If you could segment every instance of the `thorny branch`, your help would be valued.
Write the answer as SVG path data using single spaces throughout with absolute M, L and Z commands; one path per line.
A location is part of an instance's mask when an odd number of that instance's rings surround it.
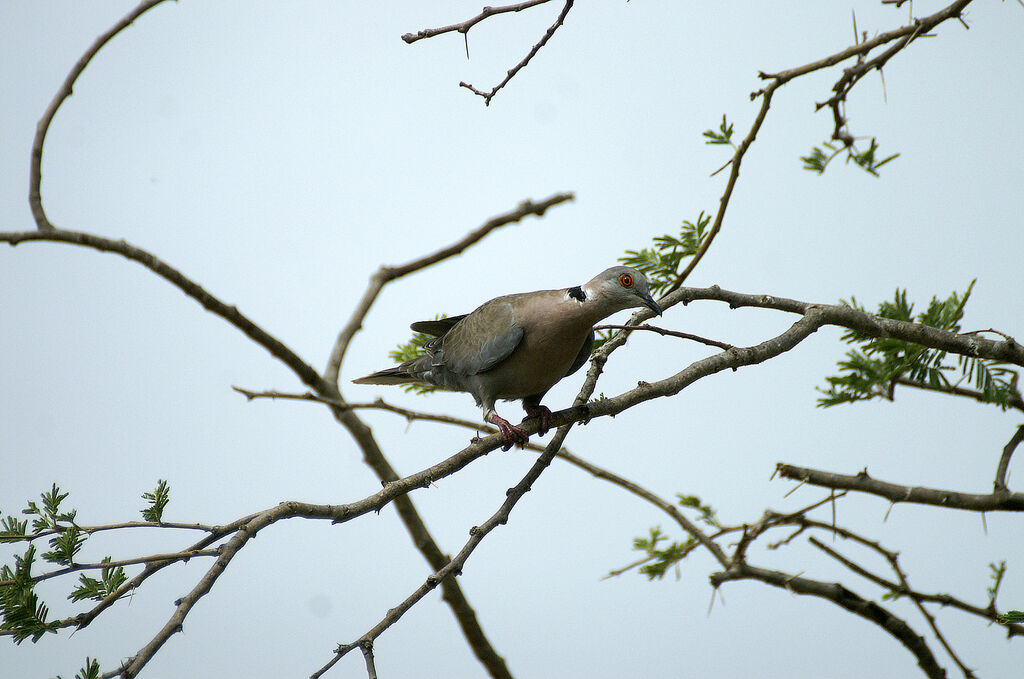
M 554 22 L 547 30 L 538 43 L 535 44 L 523 59 L 508 71 L 504 79 L 496 85 L 488 92 L 484 92 L 465 82 L 460 82 L 460 87 L 464 87 L 484 99 L 485 106 L 489 106 L 491 100 L 519 71 L 523 69 L 549 40 L 563 23 L 573 5 L 574 0 L 566 0 L 562 10 Z
M 847 475 L 779 463 L 776 471 L 781 477 L 820 487 L 849 490 L 876 495 L 884 498 L 895 504 L 901 502 L 939 506 L 945 508 L 984 512 L 991 511 L 1024 511 L 1024 493 L 996 492 L 989 494 L 976 494 L 895 484 L 874 479 L 864 470 L 855 475 Z

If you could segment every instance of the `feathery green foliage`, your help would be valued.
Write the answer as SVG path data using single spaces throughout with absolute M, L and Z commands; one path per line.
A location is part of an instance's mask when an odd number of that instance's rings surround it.
M 144 519 L 151 522 L 158 523 L 162 521 L 163 512 L 169 501 L 169 486 L 166 480 L 159 479 L 156 488 L 151 492 L 144 492 L 141 497 L 149 502 L 149 506 L 140 511 Z
M 0 614 L 2 618 L 0 626 L 12 632 L 13 641 L 18 644 L 30 637 L 35 643 L 47 633 L 56 633 L 60 622 L 47 622 L 48 608 L 39 598 L 34 591 L 35 584 L 31 571 L 35 558 L 35 546 L 30 544 L 23 556 L 14 556 L 14 569 L 5 564 L 0 569 Z
M 683 542 L 671 541 L 664 548 L 659 545 L 668 538 L 657 525 L 651 528 L 647 537 L 633 538 L 633 549 L 645 552 L 650 560 L 639 568 L 639 572 L 650 580 L 663 578 L 670 568 L 676 565 L 688 555 L 696 543 L 694 536 L 688 536 Z M 716 511 L 712 506 L 702 502 L 699 496 L 676 494 L 681 507 L 698 510 L 698 520 L 714 528 L 721 528 Z
M 422 332 L 414 332 L 410 340 L 403 344 L 398 344 L 395 349 L 389 352 L 389 357 L 396 363 L 403 363 L 425 355 L 424 345 L 434 337 Z M 420 394 L 427 394 L 438 390 L 435 386 L 429 384 L 415 383 L 401 385 L 405 391 Z M 447 314 L 437 314 L 433 320 L 447 319 Z
M 639 250 L 628 250 L 619 261 L 640 271 L 649 279 L 651 293 L 656 295 L 666 290 L 678 281 L 687 260 L 695 255 L 707 236 L 707 228 L 711 220 L 711 215 L 707 215 L 702 211 L 695 222 L 683 221 L 678 237 L 667 234 L 653 238 L 653 247 Z
M 830 152 L 826 153 L 821 147 L 814 147 L 809 155 L 799 157 L 804 164 L 803 169 L 823 174 L 831 161 L 842 152 L 846 152 L 846 164 L 851 161 L 875 177 L 879 176 L 878 169 L 898 157 L 899 153 L 891 155 L 881 160 L 877 160 L 876 156 L 879 147 L 875 138 L 871 138 L 869 146 L 865 151 L 857 151 L 855 145 L 835 145 L 827 141 L 822 145 Z
M 128 578 L 122 566 L 113 567 L 107 566 L 101 569 L 101 579 L 96 579 L 80 573 L 79 585 L 67 597 L 72 601 L 80 601 L 86 599 L 101 601 L 118 589 Z M 108 556 L 103 559 L 102 563 L 109 563 L 112 559 Z
M 898 378 L 926 388 L 951 392 L 964 383 L 973 384 L 977 391 L 973 395 L 981 401 L 994 404 L 1004 409 L 1022 401 L 1017 386 L 1017 373 L 1003 362 L 957 355 L 955 364 L 947 360 L 947 352 L 895 339 L 869 337 L 856 330 L 847 330 L 841 338 L 849 344 L 859 345 L 859 349 L 847 352 L 845 359 L 838 362 L 840 374 L 826 378 L 828 388 L 818 390 L 825 395 L 818 399 L 818 407 L 825 407 L 877 398 L 892 400 Z M 889 319 L 911 321 L 953 332 L 960 332 L 964 309 L 974 285 L 974 280 L 962 295 L 954 292 L 944 300 L 933 297 L 927 309 L 914 317 L 912 304 L 907 301 L 906 291 L 897 289 L 893 300 L 882 302 L 878 307 L 877 315 Z M 864 311 L 852 297 L 845 305 Z M 946 375 L 957 375 L 954 383 Z
M 727 122 L 726 116 L 724 113 L 718 131 L 707 129 L 701 135 L 706 138 L 705 144 L 712 145 L 728 145 L 736 148 L 736 144 L 732 141 L 733 129 L 733 124 Z
M 100 679 L 100 666 L 98 660 L 91 658 L 87 656 L 84 666 L 75 674 L 75 679 Z M 56 679 L 62 679 L 61 675 L 57 675 Z

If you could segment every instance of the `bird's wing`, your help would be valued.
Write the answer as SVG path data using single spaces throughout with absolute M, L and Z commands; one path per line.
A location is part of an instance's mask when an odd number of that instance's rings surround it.
M 457 374 L 472 375 L 488 370 L 507 358 L 519 344 L 525 331 L 515 322 L 515 295 L 491 300 L 457 322 L 444 334 L 439 348 L 433 355 L 433 365 L 440 365 Z
M 413 323 L 409 326 L 413 331 L 428 334 L 437 337 L 441 337 L 445 334 L 460 321 L 465 318 L 468 314 L 432 320 L 426 320 Z

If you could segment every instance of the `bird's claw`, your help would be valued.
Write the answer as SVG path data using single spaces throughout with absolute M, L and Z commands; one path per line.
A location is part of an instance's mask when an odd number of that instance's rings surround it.
M 552 413 L 548 407 L 541 405 L 535 406 L 524 406 L 524 410 L 528 414 L 526 419 L 539 418 L 540 421 L 538 429 L 538 435 L 543 436 L 547 434 L 551 427 L 551 419 Z
M 511 449 L 514 444 L 525 445 L 528 439 L 527 435 L 518 427 L 510 423 L 496 414 L 492 414 L 489 418 L 490 422 L 498 427 L 504 442 L 501 450 L 506 451 Z

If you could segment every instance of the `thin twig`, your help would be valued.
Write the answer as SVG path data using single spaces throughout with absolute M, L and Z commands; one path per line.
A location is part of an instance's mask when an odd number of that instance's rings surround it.
M 627 331 L 640 330 L 648 330 L 664 336 L 668 336 L 695 341 L 709 346 L 713 346 L 723 350 L 731 350 L 736 348 L 732 345 L 725 343 L 684 332 L 670 330 L 659 327 L 646 324 L 636 326 L 607 324 L 596 326 L 593 330 L 599 330 L 614 329 Z
M 492 16 L 505 13 L 518 12 L 538 5 L 545 4 L 552 0 L 530 0 L 516 4 L 496 7 L 484 7 L 480 14 L 465 21 L 458 23 L 438 28 L 421 30 L 415 33 L 402 34 L 401 39 L 409 45 L 419 40 L 433 37 L 450 32 L 458 32 L 467 35 L 469 30 L 478 23 Z
M 80 564 L 76 563 L 64 568 L 31 577 L 28 581 L 34 583 L 75 572 L 87 570 L 96 570 L 131 565 L 180 561 L 187 562 L 193 557 L 216 556 L 220 553 L 218 549 L 211 550 L 189 550 L 175 553 L 159 554 L 107 562 Z M 15 580 L 0 580 L 0 587 L 14 585 Z
M 536 43 L 522 60 L 506 73 L 505 78 L 488 92 L 480 91 L 470 84 L 461 81 L 459 86 L 468 89 L 484 99 L 485 105 L 489 106 L 491 99 L 523 68 L 527 65 L 530 61 L 549 40 L 563 23 L 574 3 L 574 0 L 566 0 L 565 5 L 553 24 L 549 27 L 538 43 Z

